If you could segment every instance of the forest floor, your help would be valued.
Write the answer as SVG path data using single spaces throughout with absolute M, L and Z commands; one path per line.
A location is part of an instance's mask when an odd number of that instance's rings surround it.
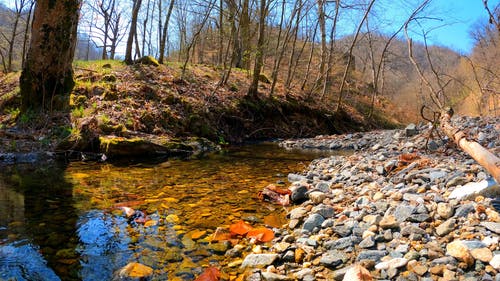
M 260 84 L 258 97 L 251 98 L 246 94 L 251 76 L 246 70 L 234 69 L 226 85 L 219 85 L 222 70 L 212 66 L 201 65 L 189 66 L 182 77 L 182 65 L 174 63 L 159 66 L 142 64 L 128 66 L 118 61 L 94 61 L 90 62 L 76 62 L 74 66 L 76 85 L 71 93 L 68 113 L 43 117 L 19 113 L 20 99 L 18 85 L 19 73 L 0 76 L 0 150 L 4 152 L 61 151 L 79 151 L 104 152 L 103 141 L 108 153 L 122 155 L 130 148 L 130 141 L 139 142 L 143 150 L 136 153 L 140 154 L 147 150 L 158 150 L 163 153 L 165 145 L 172 147 L 171 141 L 175 141 L 175 148 L 180 148 L 176 140 L 197 137 L 205 138 L 219 144 L 238 143 L 250 140 L 309 137 L 321 134 L 335 134 L 398 126 L 398 121 L 389 116 L 395 110 L 388 101 L 384 101 L 385 112 L 376 110 L 373 118 L 367 119 L 361 111 L 369 107 L 369 96 L 362 96 L 363 89 L 350 90 L 345 98 L 346 102 L 338 112 L 334 112 L 335 105 L 333 97 L 320 100 L 318 96 L 285 89 L 278 82 L 274 95 L 270 95 L 271 85 L 264 75 Z M 113 152 L 109 148 L 117 139 L 129 142 Z

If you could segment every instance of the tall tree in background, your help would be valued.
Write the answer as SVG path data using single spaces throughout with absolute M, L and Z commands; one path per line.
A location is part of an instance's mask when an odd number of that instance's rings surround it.
M 130 64 L 132 64 L 133 60 L 132 55 L 132 50 L 134 42 L 134 41 L 137 37 L 137 24 L 138 16 L 142 0 L 133 0 L 133 3 L 132 14 L 129 33 L 126 46 L 125 59 L 124 58 L 125 63 Z
M 255 58 L 255 61 L 252 81 L 248 91 L 247 95 L 253 98 L 256 98 L 258 93 L 258 84 L 260 77 L 261 70 L 263 65 L 264 52 L 265 32 L 266 18 L 268 10 L 268 4 L 266 0 L 260 0 L 259 29 L 257 47 Z
M 170 0 L 170 3 L 164 21 L 162 28 L 162 30 L 160 27 L 160 33 L 159 54 L 159 58 L 158 62 L 162 64 L 163 64 L 164 60 L 166 43 L 167 40 L 168 28 L 169 23 L 172 12 L 174 5 L 175 0 Z M 159 20 L 161 24 L 161 17 Z
M 22 102 L 21 109 L 23 113 L 29 110 L 42 111 L 54 111 L 65 110 L 68 106 L 69 93 L 74 85 L 72 64 L 77 38 L 77 29 L 81 0 L 37 0 L 34 13 L 30 46 L 20 79 L 20 83 Z

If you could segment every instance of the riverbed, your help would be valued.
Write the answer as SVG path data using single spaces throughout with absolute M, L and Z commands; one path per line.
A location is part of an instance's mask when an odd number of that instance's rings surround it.
M 259 201 L 256 195 L 259 190 L 272 183 L 285 186 L 287 173 L 303 171 L 312 160 L 332 153 L 323 151 L 284 150 L 271 143 L 225 148 L 222 152 L 191 159 L 172 159 L 161 161 L 101 163 L 87 162 L 56 163 L 49 165 L 13 166 L 3 167 L 0 173 L 0 273 L 0 279 L 31 280 L 112 280 L 119 269 L 131 262 L 137 262 L 153 268 L 155 280 L 192 280 L 209 265 L 223 267 L 230 261 L 223 255 L 231 246 L 228 241 L 216 242 L 209 240 L 216 229 L 243 220 L 254 226 L 279 227 L 285 223 L 286 209 L 280 205 Z M 151 223 L 138 223 L 136 219 L 126 217 L 122 207 L 132 208 Z

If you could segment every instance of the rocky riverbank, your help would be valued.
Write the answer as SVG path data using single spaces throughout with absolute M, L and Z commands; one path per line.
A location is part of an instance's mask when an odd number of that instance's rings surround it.
M 428 126 L 410 126 L 403 130 L 381 131 L 335 136 L 322 136 L 311 139 L 283 141 L 282 146 L 288 148 L 352 149 L 356 152 L 350 156 L 334 156 L 313 161 L 306 172 L 288 175 L 292 201 L 299 203 L 290 213 L 287 227 L 277 231 L 275 239 L 270 247 L 256 246 L 252 253 L 232 264 L 251 270 L 246 280 L 373 280 L 452 280 L 500 280 L 500 216 L 495 206 L 500 195 L 499 187 L 477 163 L 445 140 L 437 138 L 427 140 L 430 130 Z M 500 155 L 500 118 L 483 119 L 462 117 L 451 120 L 496 155 Z M 369 279 L 344 278 L 346 272 L 363 270 L 361 266 L 369 271 Z M 469 190 L 479 190 L 474 195 Z

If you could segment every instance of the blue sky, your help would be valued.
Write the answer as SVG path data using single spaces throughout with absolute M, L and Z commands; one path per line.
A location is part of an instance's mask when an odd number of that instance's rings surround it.
M 432 20 L 428 21 L 429 26 L 437 27 L 429 35 L 429 41 L 434 44 L 445 46 L 462 53 L 469 53 L 473 46 L 474 42 L 470 35 L 470 32 L 480 19 L 487 21 L 488 17 L 483 5 L 482 0 L 434 0 L 430 12 L 443 21 Z M 498 4 L 500 0 L 488 0 L 491 11 Z

